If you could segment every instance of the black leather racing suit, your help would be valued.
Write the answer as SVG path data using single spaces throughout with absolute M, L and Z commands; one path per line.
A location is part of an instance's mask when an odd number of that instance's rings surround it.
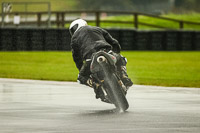
M 83 61 L 91 57 L 92 54 L 100 49 L 105 48 L 109 48 L 113 50 L 114 52 L 119 53 L 121 48 L 117 40 L 113 38 L 112 37 L 107 31 L 98 27 L 87 26 L 83 26 L 77 31 L 75 33 L 72 37 L 71 41 L 71 45 L 73 57 L 74 60 L 78 69 L 80 70 L 83 64 Z
M 85 63 L 82 63 L 87 59 L 91 59 L 92 54 L 100 50 L 101 49 L 105 49 L 114 51 L 116 53 L 120 53 L 121 48 L 117 40 L 112 37 L 107 31 L 98 27 L 88 26 L 83 26 L 77 31 L 76 31 L 72 37 L 71 42 L 72 53 L 74 62 L 75 62 L 77 67 L 79 70 L 79 81 L 83 84 L 85 84 L 87 78 L 85 79 L 81 77 L 88 77 L 90 75 L 89 64 Z

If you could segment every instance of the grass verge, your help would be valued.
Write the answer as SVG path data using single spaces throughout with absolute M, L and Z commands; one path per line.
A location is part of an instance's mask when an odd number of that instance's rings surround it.
M 172 29 L 179 29 L 179 24 L 178 22 L 174 22 L 172 21 L 155 18 L 150 17 L 146 16 L 139 16 L 138 19 L 139 22 L 148 23 L 146 24 L 151 24 L 155 25 Z M 170 18 L 185 21 L 196 22 L 200 22 L 200 14 L 198 13 L 193 13 L 189 14 L 182 14 L 176 15 L 178 14 L 174 14 L 160 15 L 167 18 Z M 105 18 L 103 19 L 106 20 L 115 20 L 128 22 L 132 22 L 134 19 L 132 15 L 121 15 L 117 16 L 113 16 Z M 101 23 L 101 27 L 107 28 L 111 27 L 126 28 L 134 28 L 133 24 L 123 24 L 115 23 L 117 24 L 107 23 Z M 186 24 L 184 24 L 184 30 L 200 30 L 200 25 Z M 155 28 L 139 24 L 139 29 L 142 30 L 156 30 L 159 28 Z M 91 25 L 93 25 L 92 22 Z
M 153 51 L 149 52 L 145 51 L 123 51 L 122 53 L 128 60 L 127 68 L 129 76 L 133 81 L 136 84 L 151 85 L 170 86 L 195 87 L 200 87 L 200 52 L 167 52 Z M 72 58 L 71 52 L 0 52 L 0 78 L 9 78 L 32 79 L 48 80 L 67 81 L 76 81 L 77 76 L 78 72 Z

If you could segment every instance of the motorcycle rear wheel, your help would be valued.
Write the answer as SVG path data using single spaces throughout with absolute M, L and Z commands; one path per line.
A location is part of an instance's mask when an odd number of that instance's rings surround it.
M 124 93 L 123 94 L 123 90 L 118 81 L 118 79 L 116 75 L 107 67 L 104 70 L 105 77 L 104 84 L 105 85 L 103 85 L 108 95 L 108 96 L 112 102 L 119 111 L 123 111 L 123 112 L 127 110 L 129 107 L 129 105 Z

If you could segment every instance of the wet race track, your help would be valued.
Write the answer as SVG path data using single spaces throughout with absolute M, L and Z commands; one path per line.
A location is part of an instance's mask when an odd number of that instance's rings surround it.
M 200 88 L 180 88 L 166 87 L 144 86 L 135 85 L 131 87 L 127 96 L 130 106 L 126 113 L 118 113 L 114 112 L 114 105 L 104 103 L 99 100 L 96 100 L 92 89 L 73 82 L 58 82 L 42 81 L 24 80 L 0 79 L 0 133 L 123 133 L 131 133 L 135 132 L 140 133 L 180 133 L 184 132 L 193 133 L 200 133 Z

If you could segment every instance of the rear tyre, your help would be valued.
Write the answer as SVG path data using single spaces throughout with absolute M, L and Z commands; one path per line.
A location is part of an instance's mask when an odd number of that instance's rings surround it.
M 104 87 L 106 90 L 108 94 L 108 96 L 110 99 L 114 104 L 119 111 L 124 111 L 128 109 L 129 107 L 129 105 L 124 93 L 123 92 L 122 88 L 119 84 L 117 76 L 107 67 L 104 67 L 104 72 L 105 76 Z

